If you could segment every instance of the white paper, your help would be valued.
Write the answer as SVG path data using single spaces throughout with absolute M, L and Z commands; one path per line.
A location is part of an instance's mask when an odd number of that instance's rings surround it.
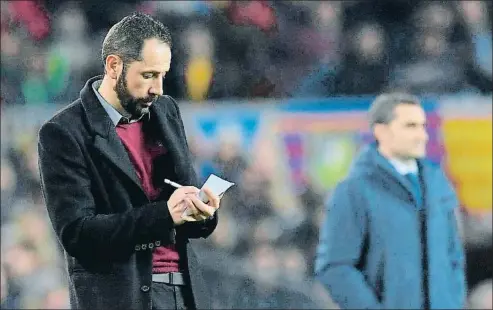
M 220 196 L 224 194 L 230 187 L 234 185 L 234 183 L 232 183 L 221 178 L 213 174 L 211 174 L 204 184 L 201 189 L 208 187 L 215 195 Z M 205 203 L 207 203 L 208 199 L 205 193 L 204 193 L 202 189 L 199 194 L 199 198 Z
M 211 174 L 203 185 L 199 193 L 199 197 L 204 203 L 208 203 L 208 196 L 202 191 L 205 187 L 209 188 L 214 194 L 220 197 L 232 186 L 235 184 L 219 177 L 213 174 Z M 192 218 L 191 220 L 187 209 L 182 215 L 182 218 L 185 218 L 190 221 L 194 221 Z

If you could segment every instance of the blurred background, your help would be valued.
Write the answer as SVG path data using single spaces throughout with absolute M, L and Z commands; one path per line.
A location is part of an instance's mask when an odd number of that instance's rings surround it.
M 36 138 L 38 127 L 56 111 L 74 100 L 87 79 L 104 71 L 100 55 L 101 43 L 108 29 L 124 16 L 134 11 L 146 12 L 158 18 L 172 30 L 174 44 L 171 70 L 165 80 L 165 92 L 179 100 L 197 171 L 203 181 L 212 172 L 238 184 L 223 199 L 219 226 L 200 251 L 207 281 L 213 289 L 214 308 L 336 308 L 325 291 L 313 278 L 313 259 L 325 203 L 336 183 L 346 174 L 351 161 L 361 146 L 371 140 L 366 123 L 366 109 L 377 94 L 390 89 L 407 90 L 422 97 L 429 119 L 429 158 L 442 165 L 454 182 L 461 201 L 461 233 L 467 250 L 468 308 L 492 308 L 492 102 L 492 1 L 437 1 L 429 2 L 394 0 L 366 1 L 141 1 L 135 0 L 66 2 L 41 1 L 1 1 L 1 308 L 68 308 L 68 295 L 64 261 L 48 220 L 40 189 L 37 161 Z

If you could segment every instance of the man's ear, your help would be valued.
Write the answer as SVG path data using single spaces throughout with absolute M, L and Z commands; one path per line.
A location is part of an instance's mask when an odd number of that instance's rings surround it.
M 376 139 L 377 140 L 381 140 L 384 138 L 387 128 L 388 125 L 386 124 L 375 124 L 373 127 L 372 131 L 374 136 Z
M 120 57 L 116 55 L 111 54 L 107 56 L 105 64 L 105 74 L 111 78 L 116 80 L 121 73 L 123 68 L 123 63 Z

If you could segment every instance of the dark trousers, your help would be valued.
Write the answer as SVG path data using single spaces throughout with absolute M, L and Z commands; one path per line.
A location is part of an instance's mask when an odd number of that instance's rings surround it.
M 177 310 L 182 309 L 195 309 L 191 288 L 190 286 L 177 286 L 164 283 L 154 282 L 152 284 L 152 291 L 151 295 L 152 303 L 152 310 L 171 309 Z

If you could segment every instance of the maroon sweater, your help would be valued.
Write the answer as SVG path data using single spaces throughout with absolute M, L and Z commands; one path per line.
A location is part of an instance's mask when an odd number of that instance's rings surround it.
M 150 143 L 145 139 L 142 127 L 143 121 L 117 125 L 116 130 L 127 151 L 141 182 L 143 189 L 151 201 L 155 200 L 159 195 L 162 189 L 155 187 L 152 181 L 153 169 L 153 161 L 156 157 L 165 153 L 166 149 L 161 145 L 154 143 Z M 154 248 L 153 255 L 153 273 L 179 272 L 179 256 L 174 244 Z

